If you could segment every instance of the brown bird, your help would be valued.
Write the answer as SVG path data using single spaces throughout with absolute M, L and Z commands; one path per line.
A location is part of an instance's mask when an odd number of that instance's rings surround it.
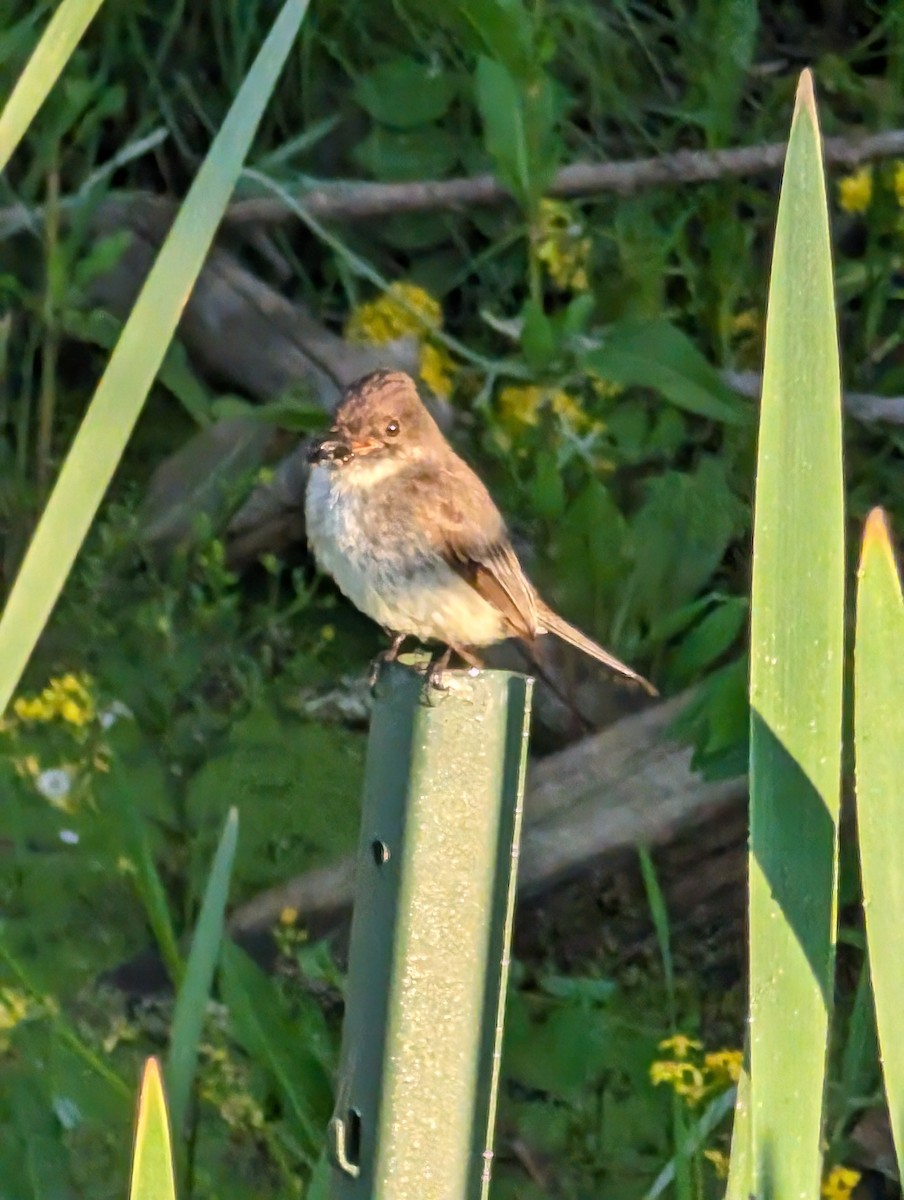
M 653 685 L 551 610 L 529 581 L 511 545 L 503 519 L 483 483 L 451 447 L 419 397 L 414 381 L 401 372 L 378 371 L 349 386 L 337 410 L 333 427 L 310 451 L 311 469 L 306 494 L 306 533 L 318 564 L 358 608 L 386 629 L 394 639 L 382 658 L 395 659 L 406 637 L 437 642 L 448 648 L 437 668 L 444 669 L 453 650 L 471 665 L 482 665 L 473 650 L 514 636 L 529 643 L 550 632 L 655 694 Z

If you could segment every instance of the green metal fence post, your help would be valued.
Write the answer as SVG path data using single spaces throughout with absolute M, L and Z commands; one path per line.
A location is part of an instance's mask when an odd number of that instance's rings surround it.
M 370 731 L 337 1106 L 331 1129 L 333 1200 L 476 1200 L 488 1191 L 532 682 L 523 676 L 501 671 L 445 672 L 446 692 L 425 694 L 423 675 L 402 664 L 382 671 Z

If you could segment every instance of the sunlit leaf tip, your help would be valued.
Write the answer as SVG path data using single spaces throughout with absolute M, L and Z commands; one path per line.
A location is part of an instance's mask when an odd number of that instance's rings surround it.
M 794 115 L 795 119 L 802 110 L 807 112 L 815 122 L 817 113 L 813 77 L 812 71 L 808 68 L 802 71 L 799 80 L 796 94 Z
M 861 562 L 861 568 L 868 556 L 877 553 L 885 554 L 893 568 L 896 569 L 890 529 L 887 515 L 883 509 L 877 506 L 872 509 L 868 516 L 865 524 L 862 543 Z
M 142 1074 L 139 1103 L 138 1124 L 139 1134 L 149 1118 L 149 1113 L 155 1105 L 165 1105 L 165 1101 L 161 1068 L 158 1058 L 152 1056 L 147 1059 Z

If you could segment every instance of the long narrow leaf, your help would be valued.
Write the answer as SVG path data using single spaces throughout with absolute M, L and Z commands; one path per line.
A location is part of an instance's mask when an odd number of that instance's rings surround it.
M 63 0 L 54 14 L 0 114 L 0 171 L 4 170 L 9 160 L 69 59 L 89 24 L 104 0 Z
M 868 519 L 863 540 L 857 600 L 855 663 L 855 741 L 858 826 L 868 951 L 883 1071 L 899 1170 L 904 1179 L 904 1042 L 901 1015 L 904 992 L 904 956 L 901 952 L 900 922 L 904 906 L 904 867 L 898 850 L 904 838 L 904 604 L 888 529 L 882 511 L 876 508 Z
M 805 71 L 798 90 L 779 205 L 769 300 L 756 488 L 751 647 L 750 1018 L 752 1191 L 756 1196 L 808 1200 L 819 1195 L 821 1168 L 820 1134 L 835 938 L 843 667 L 844 545 L 839 366 L 824 174 L 812 79 Z
M 308 0 L 286 0 L 212 146 L 141 291 L 69 453 L 0 620 L 0 714 L 5 709 L 57 599 L 125 447 L 204 260 L 265 107 L 305 13 Z
M 166 1072 L 175 1131 L 181 1132 L 197 1065 L 198 1051 L 207 1006 L 220 951 L 228 893 L 238 834 L 238 812 L 234 807 L 230 812 L 213 862 L 186 966 L 184 979 L 176 1000 Z
M 102 776 L 98 782 L 97 794 L 102 807 L 112 815 L 114 834 L 119 846 L 125 849 L 134 867 L 133 882 L 174 988 L 178 990 L 184 974 L 184 967 L 164 885 L 155 861 L 144 816 L 135 802 L 136 778 L 133 764 L 122 763 L 122 772 L 114 771 Z
M 170 1134 L 163 1086 L 159 1066 L 155 1058 L 150 1058 L 146 1064 L 142 1080 L 136 1129 L 129 1200 L 175 1200 L 175 1188 Z

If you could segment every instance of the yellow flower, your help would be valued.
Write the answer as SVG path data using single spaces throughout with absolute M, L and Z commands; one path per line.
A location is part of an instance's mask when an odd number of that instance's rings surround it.
M 660 1060 L 652 1063 L 650 1069 L 650 1079 L 654 1086 L 667 1085 L 677 1094 L 681 1096 L 692 1106 L 698 1103 L 706 1093 L 706 1084 L 702 1070 L 690 1061 Z
M 598 424 L 585 412 L 575 397 L 561 389 L 550 389 L 535 385 L 510 385 L 501 389 L 498 399 L 500 417 L 503 424 L 514 430 L 520 427 L 537 425 L 540 411 L 546 404 L 558 416 L 575 430 L 581 432 L 598 428 Z
M 0 1053 L 8 1051 L 10 1043 L 8 1033 L 22 1022 L 40 1013 L 40 1006 L 33 1001 L 27 994 L 20 989 L 9 987 L 1 987 L 0 992 Z
M 743 1062 L 743 1053 L 739 1050 L 723 1050 L 707 1053 L 704 1058 L 704 1070 L 712 1077 L 711 1082 L 715 1083 L 723 1081 L 737 1082 L 740 1078 Z
M 537 257 L 544 266 L 552 283 L 562 291 L 584 292 L 588 290 L 588 268 L 592 247 L 591 238 L 585 235 L 584 227 L 567 203 L 546 198 L 540 201 L 537 226 L 534 234 Z
M 893 186 L 897 202 L 899 206 L 904 207 L 904 160 L 897 160 L 894 165 Z
M 34 755 L 28 755 L 14 759 L 13 764 L 15 771 L 20 778 L 34 778 L 39 775 L 41 768 L 39 759 Z
M 89 691 L 90 679 L 86 676 L 79 677 L 71 673 L 51 680 L 38 696 L 17 698 L 13 706 L 14 715 L 23 723 L 48 723 L 58 718 L 69 724 L 80 727 L 92 720 L 95 714 L 94 704 Z
M 585 424 L 587 417 L 574 397 L 563 391 L 557 390 L 550 395 L 550 403 L 554 412 L 564 420 L 577 428 Z
M 821 1189 L 821 1196 L 826 1200 L 848 1200 L 853 1190 L 860 1181 L 861 1175 L 859 1171 L 839 1165 L 831 1169 L 824 1180 Z
M 298 909 L 291 906 L 286 906 L 281 911 L 279 917 L 279 922 L 283 925 L 294 925 L 298 917 Z
M 24 1019 L 34 1007 L 27 995 L 19 989 L 4 986 L 0 991 L 0 1029 L 7 1030 L 12 1029 Z
M 46 722 L 52 719 L 54 715 L 54 708 L 39 696 L 30 698 L 22 697 L 15 701 L 13 707 L 14 715 L 24 723 Z
M 730 325 L 732 334 L 736 335 L 757 334 L 760 330 L 760 318 L 758 312 L 751 308 L 736 313 L 731 319 Z
M 873 189 L 872 167 L 865 166 L 839 180 L 838 187 L 838 198 L 840 207 L 847 213 L 864 213 L 869 207 L 871 202 Z
M 59 707 L 59 714 L 64 721 L 77 726 L 82 726 L 90 719 L 92 712 L 90 708 L 82 706 L 75 700 L 70 698 L 62 701 Z
M 381 345 L 405 336 L 415 336 L 420 342 L 419 374 L 424 382 L 436 396 L 446 397 L 452 393 L 456 365 L 447 351 L 430 340 L 430 332 L 441 328 L 443 316 L 439 302 L 423 289 L 412 283 L 398 282 L 391 285 L 382 296 L 355 309 L 348 318 L 345 329 L 346 339 L 357 343 Z
M 678 1033 L 659 1042 L 658 1049 L 666 1051 L 672 1051 L 678 1059 L 684 1059 L 688 1057 L 691 1050 L 702 1050 L 702 1043 L 684 1034 Z
M 719 1179 L 727 1179 L 729 1172 L 729 1157 L 724 1151 L 716 1149 L 708 1149 L 704 1151 L 704 1157 L 712 1164 Z
M 624 387 L 621 385 L 591 373 L 588 377 L 591 389 L 596 397 L 601 400 L 614 399 L 623 393 Z
M 510 385 L 501 389 L 498 399 L 500 414 L 503 423 L 512 426 L 524 425 L 531 426 L 537 423 L 539 410 L 543 399 L 543 390 L 535 385 Z
M 381 345 L 407 335 L 414 335 L 422 339 L 430 330 L 440 329 L 442 322 L 442 310 L 438 301 L 417 285 L 406 282 L 396 282 L 381 296 L 356 308 L 349 317 L 345 329 L 345 335 L 348 340 L 359 343 Z
M 70 673 L 57 680 L 53 681 L 56 686 L 57 690 L 69 693 L 83 699 L 88 698 L 88 691 L 84 679 L 80 679 Z
M 426 342 L 421 346 L 419 368 L 420 377 L 426 385 L 436 396 L 445 398 L 451 394 L 454 384 L 454 377 L 457 367 L 445 348 Z

